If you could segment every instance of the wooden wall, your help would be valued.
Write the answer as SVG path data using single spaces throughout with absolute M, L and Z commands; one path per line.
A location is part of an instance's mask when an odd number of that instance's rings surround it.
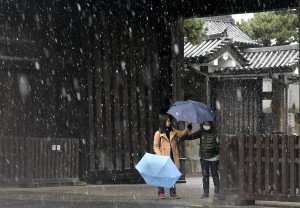
M 67 139 L 61 138 L 48 138 L 0 137 L 0 186 L 15 185 L 28 187 L 29 186 L 38 186 L 41 184 L 73 184 L 78 181 L 79 177 L 78 139 L 68 138 Z
M 245 135 L 241 134 L 239 135 L 220 135 L 221 140 L 220 165 L 220 193 L 213 199 L 213 204 L 224 205 L 239 206 L 255 204 L 255 200 L 290 202 L 299 202 L 300 200 L 298 189 L 299 189 L 299 137 L 294 135 L 273 135 L 265 134 Z
M 84 127 L 84 119 L 82 115 L 84 103 L 83 99 L 78 99 L 81 92 L 81 98 L 85 98 L 82 79 L 79 75 L 77 70 L 72 70 L 63 64 L 62 52 L 54 43 L 60 39 L 55 34 L 48 15 L 33 2 L 19 1 L 1 2 L 0 29 L 0 116 L 0 144 L 1 148 L 0 161 L 1 166 L 0 185 L 12 185 L 28 183 L 57 183 L 72 182 L 79 179 L 79 140 Z M 62 151 L 52 151 L 52 145 L 60 145 Z M 43 19 L 47 15 L 48 21 Z
M 193 71 L 189 71 L 184 73 L 184 85 L 185 99 L 189 99 L 199 101 L 206 103 L 207 103 L 207 83 L 206 85 L 207 80 L 205 76 L 199 74 L 199 73 Z
M 78 127 L 85 126 L 80 123 L 82 115 L 84 111 L 84 99 L 85 95 L 84 80 L 77 67 L 70 67 L 70 63 L 75 57 L 76 53 L 67 59 L 61 55 L 64 54 L 69 55 L 66 45 L 69 46 L 73 41 L 60 38 L 64 35 L 60 27 L 55 23 L 54 18 L 55 14 L 47 13 L 47 9 L 42 7 L 38 8 L 34 3 L 23 1 L 10 1 L 2 3 L 0 25 L 1 29 L 0 36 L 1 53 L 0 54 L 0 65 L 1 107 L 0 111 L 2 115 L 0 123 L 2 136 L 57 137 L 71 137 L 80 135 Z M 61 44 L 64 40 L 66 44 Z
M 285 90 L 283 84 L 273 79 L 273 92 L 263 92 L 262 85 L 262 78 L 258 78 L 254 79 L 241 78 L 237 79 L 216 79 L 212 81 L 212 94 L 213 106 L 216 110 L 217 118 L 217 122 L 220 132 L 226 134 L 256 134 L 254 133 L 263 134 L 283 134 L 285 131 L 285 104 L 284 106 L 285 98 Z M 262 104 L 264 99 L 268 99 L 272 101 L 271 106 L 273 112 L 267 113 L 263 112 L 263 108 Z
M 222 79 L 220 80 L 215 80 L 212 86 L 212 98 L 213 98 L 216 111 L 216 119 L 218 127 L 219 132 L 223 134 L 252 134 L 262 132 L 264 131 L 264 127 L 262 123 L 262 83 L 261 79 Z
M 93 45 L 94 56 L 93 59 L 94 63 L 93 68 L 89 75 L 89 96 L 95 98 L 89 104 L 90 108 L 89 115 L 94 117 L 89 120 L 90 127 L 89 147 L 91 156 L 88 160 L 89 164 L 89 177 L 92 182 L 109 180 L 113 182 L 120 181 L 123 173 L 129 173 L 136 174 L 135 166 L 144 154 L 146 152 L 153 152 L 152 147 L 154 133 L 158 128 L 158 115 L 166 112 L 172 101 L 172 67 L 169 63 L 172 61 L 171 52 L 171 29 L 166 27 L 170 27 L 160 23 L 156 25 L 148 21 L 142 28 L 139 22 L 129 18 L 127 22 L 122 19 L 115 19 L 115 16 L 107 15 L 101 12 L 94 21 L 97 22 L 93 31 L 94 40 Z M 135 181 L 134 176 L 129 176 L 122 181 L 127 180 Z
M 157 41 L 152 39 L 153 35 L 149 27 L 142 30 L 134 25 L 126 26 L 128 27 L 120 26 L 115 22 L 110 25 L 104 25 L 105 31 L 102 25 L 99 29 L 99 39 L 95 41 L 95 70 L 92 76 L 94 87 L 92 90 L 95 96 L 94 107 L 93 111 L 95 130 L 94 140 L 95 158 L 95 170 L 108 170 L 133 169 L 145 151 L 149 151 L 151 140 L 150 133 L 153 135 L 154 122 L 153 101 L 158 96 L 157 91 L 153 91 L 153 84 L 154 80 L 153 71 L 158 60 L 156 44 L 150 44 Z M 142 37 L 145 33 L 149 34 L 143 41 Z
M 6 137 L 61 138 L 78 138 L 79 175 L 82 180 L 93 182 L 104 179 L 115 180 L 116 174 L 127 176 L 125 173 L 137 174 L 134 167 L 145 152 L 152 152 L 152 143 L 154 132 L 158 127 L 157 121 L 159 113 L 165 113 L 173 100 L 182 98 L 183 91 L 174 90 L 174 86 L 181 86 L 180 79 L 183 42 L 181 46 L 182 23 L 177 22 L 162 14 L 144 8 L 144 5 L 134 1 L 121 4 L 116 1 L 53 1 L 29 2 L 24 0 L 6 2 L 1 11 L 0 24 L 1 28 L 0 41 L 3 47 L 1 61 L 2 66 L 0 82 L 1 88 L 1 112 L 4 116 L 0 119 L 1 136 Z M 176 71 L 176 79 L 172 76 Z
M 134 167 L 138 162 L 145 152 L 152 152 L 152 142 L 154 133 L 158 128 L 157 120 L 160 113 L 165 113 L 172 102 L 172 99 L 177 99 L 183 92 L 173 92 L 174 82 L 180 86 L 180 79 L 173 80 L 173 69 L 181 73 L 182 67 L 177 63 L 183 56 L 171 46 L 178 44 L 183 33 L 181 23 L 171 24 L 166 17 L 146 12 L 140 12 L 134 13 L 123 5 L 108 5 L 101 2 L 90 4 L 85 1 L 78 3 L 55 2 L 50 5 L 45 4 L 45 10 L 39 12 L 44 19 L 44 33 L 51 34 L 47 39 L 43 39 L 43 43 L 49 46 L 50 57 L 44 59 L 50 72 L 53 68 L 56 76 L 58 103 L 56 110 L 58 111 L 57 132 L 62 136 L 75 136 L 79 138 L 80 170 L 81 179 L 93 183 L 100 181 L 120 182 L 120 178 L 124 181 L 138 175 Z M 49 8 L 54 6 L 62 9 L 53 11 Z M 48 23 L 49 15 L 53 18 Z M 183 48 L 183 44 L 176 46 Z M 78 101 L 78 94 L 82 97 Z

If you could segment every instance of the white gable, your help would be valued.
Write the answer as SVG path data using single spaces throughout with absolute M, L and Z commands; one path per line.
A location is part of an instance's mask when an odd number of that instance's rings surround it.
M 231 54 L 231 53 L 227 51 L 220 56 L 214 60 L 212 62 L 208 63 L 209 70 L 207 71 L 210 73 L 214 72 L 216 68 L 220 68 L 235 67 L 239 67 L 241 66 L 234 58 Z

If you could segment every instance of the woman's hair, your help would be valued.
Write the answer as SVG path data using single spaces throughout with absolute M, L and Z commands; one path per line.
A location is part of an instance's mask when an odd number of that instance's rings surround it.
M 213 121 L 204 121 L 207 122 L 208 122 L 211 128 L 209 131 L 211 131 L 209 132 L 215 131 L 215 125 Z M 202 122 L 201 125 L 202 130 L 203 128 L 204 122 Z
M 159 129 L 160 133 L 166 133 L 168 129 L 166 125 L 166 122 L 168 118 L 172 123 L 173 117 L 171 115 L 165 114 L 167 115 L 159 115 Z

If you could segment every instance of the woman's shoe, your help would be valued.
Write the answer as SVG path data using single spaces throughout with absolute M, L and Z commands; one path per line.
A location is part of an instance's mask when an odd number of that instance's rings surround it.
M 160 193 L 158 194 L 160 198 L 161 199 L 165 199 L 165 197 L 164 193 Z
M 171 194 L 170 195 L 171 198 L 180 199 L 180 197 L 175 193 Z
M 203 194 L 199 197 L 202 198 L 208 198 L 210 196 L 207 194 Z

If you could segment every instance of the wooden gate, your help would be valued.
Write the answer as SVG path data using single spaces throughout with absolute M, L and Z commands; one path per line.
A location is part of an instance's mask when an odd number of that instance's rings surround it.
M 221 135 L 221 142 L 220 179 L 221 186 L 220 189 L 220 194 L 214 199 L 214 203 L 219 204 L 233 204 L 237 205 L 254 204 L 255 200 L 278 201 L 300 202 L 299 184 L 300 163 L 299 136 L 285 135 L 241 135 L 237 136 L 227 135 Z
M 0 137 L 0 186 L 14 185 L 25 186 L 36 186 L 42 184 L 60 184 L 73 183 L 78 181 L 79 142 L 78 139 L 60 138 L 28 138 L 6 137 Z

